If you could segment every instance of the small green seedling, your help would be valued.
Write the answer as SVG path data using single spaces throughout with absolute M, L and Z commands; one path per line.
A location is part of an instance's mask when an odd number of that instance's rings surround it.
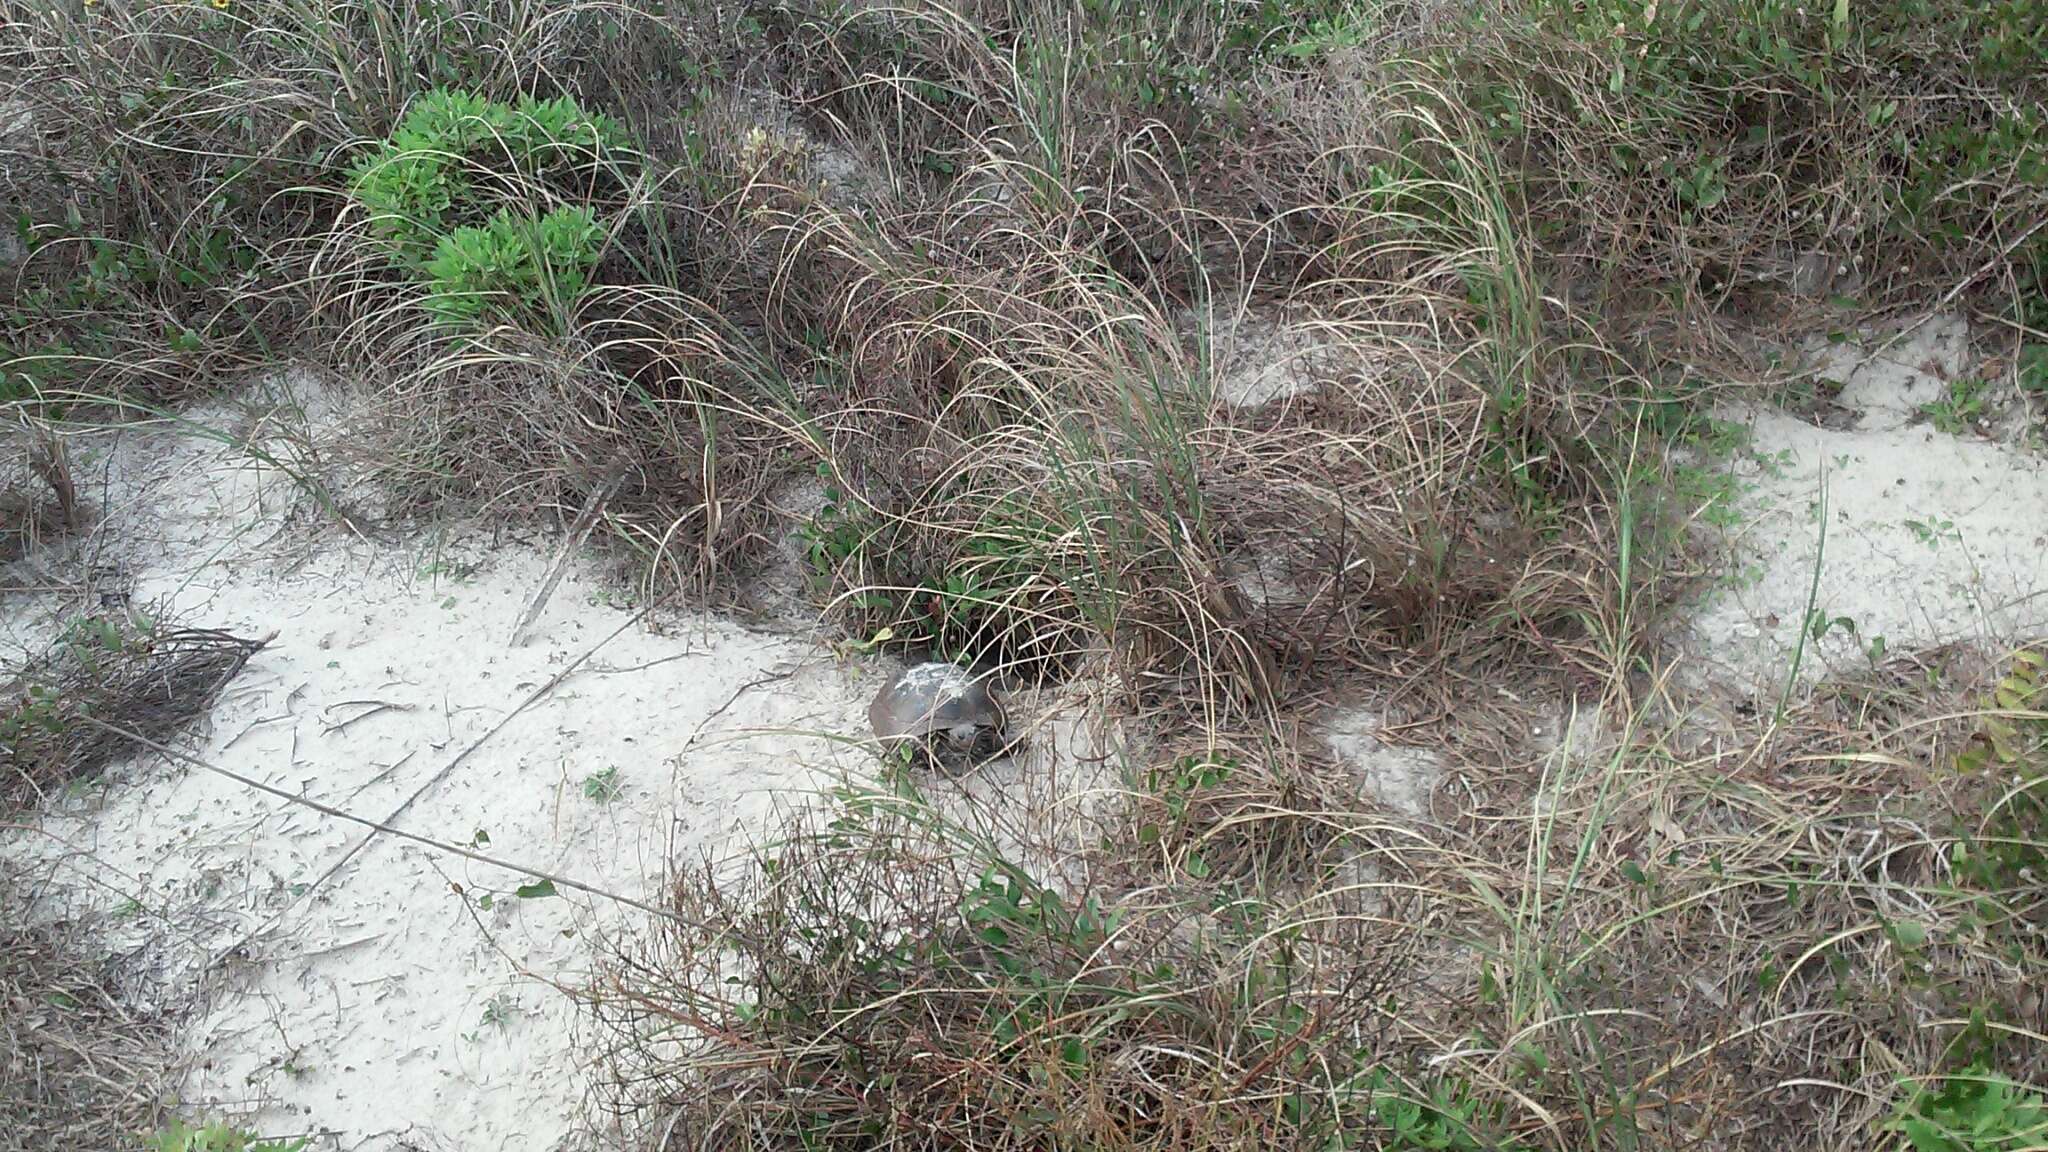
M 1962 536 L 1951 519 L 1938 517 L 1932 517 L 1925 519 L 1910 518 L 1902 522 L 1918 541 L 1931 549 L 1938 549 L 1944 540 L 1960 540 Z
M 1939 430 L 1950 435 L 1960 435 L 1974 430 L 1986 413 L 1988 402 L 1988 385 L 1983 381 L 1972 378 L 1960 378 L 1949 383 L 1941 397 L 1920 407 L 1919 412 Z
M 599 804 L 607 804 L 618 797 L 623 789 L 618 767 L 613 765 L 586 776 L 582 782 L 582 791 L 585 797 Z
M 485 1027 L 503 1029 L 512 1019 L 524 1013 L 518 1002 L 510 993 L 499 993 L 486 1002 L 480 1023 Z

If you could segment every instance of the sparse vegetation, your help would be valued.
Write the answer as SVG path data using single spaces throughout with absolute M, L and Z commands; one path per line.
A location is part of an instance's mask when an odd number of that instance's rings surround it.
M 731 1036 L 744 1057 L 705 1066 L 714 1079 L 696 1088 L 673 1079 L 650 1047 L 635 1051 L 692 1138 L 736 1146 L 868 1147 L 879 1123 L 913 1146 L 1057 1146 L 1076 1138 L 1132 1146 L 1228 1146 L 1255 1133 L 1340 1146 L 1373 1133 L 1380 1148 L 1513 1148 L 1499 1103 L 1460 1078 L 1377 1065 L 1371 1049 L 1332 1044 L 1396 998 L 1406 940 L 1383 953 L 1372 944 L 1374 915 L 1356 892 L 1311 898 L 1312 908 L 1276 906 L 1251 893 L 1215 900 L 1192 926 L 1175 904 L 1106 906 L 1094 892 L 1064 898 L 1027 867 L 994 853 L 983 839 L 898 796 L 847 794 L 833 819 L 802 822 L 738 889 L 717 888 L 708 875 L 683 881 L 677 908 L 708 917 L 735 951 L 710 948 L 692 932 L 669 933 L 650 976 L 606 991 L 623 1037 L 647 1018 L 679 1019 Z M 763 1108 L 736 1115 L 720 1105 L 735 1094 L 762 1100 Z
M 1982 781 L 1988 800 L 1979 829 L 1956 844 L 1952 854 L 1957 868 L 1976 877 L 1992 893 L 2017 900 L 2015 910 L 2024 910 L 2037 899 L 2033 892 L 2048 875 L 2048 655 L 2028 649 L 2016 655 L 2009 671 L 1994 687 L 1972 746 L 1959 757 L 1958 768 Z
M 266 1140 L 254 1134 L 220 1123 L 193 1128 L 180 1121 L 174 1121 L 170 1126 L 156 1133 L 149 1146 L 150 1152 L 302 1152 L 309 1142 L 302 1138 L 289 1141 Z
M 1786 0 L 1496 0 L 1460 7 L 1374 0 L 775 2 L 0 3 L 0 197 L 23 248 L 0 276 L 0 405 L 54 453 L 75 431 L 177 406 L 290 359 L 336 371 L 362 407 L 355 448 L 394 518 L 461 510 L 561 527 L 582 511 L 655 594 L 736 601 L 793 530 L 818 602 L 858 647 L 993 661 L 1030 685 L 1093 676 L 1159 738 L 1104 770 L 1111 803 L 1081 844 L 956 811 L 901 772 L 884 793 L 848 790 L 736 862 L 678 861 L 668 920 L 609 970 L 592 1009 L 613 1028 L 611 1103 L 634 1125 L 733 1149 L 1638 1149 L 1701 1143 L 2002 1149 L 2040 1143 L 2043 803 L 2038 655 L 1988 679 L 1958 652 L 1899 652 L 1857 635 L 1869 668 L 1810 690 L 1794 665 L 1779 698 L 1704 710 L 1677 685 L 1663 625 L 1694 588 L 1742 490 L 1723 465 L 1749 446 L 1715 401 L 1825 403 L 1767 350 L 1840 313 L 1969 307 L 2004 375 L 1960 378 L 1923 415 L 1944 432 L 1979 432 L 1994 396 L 2039 405 L 2048 375 L 2048 11 L 2036 0 L 1809 5 Z M 133 726 L 178 722 L 249 654 L 245 641 L 93 616 L 0 698 L 0 800 L 18 804 L 92 773 L 113 747 L 70 720 L 183 687 Z M 1426 820 L 1386 809 L 1311 736 L 1333 700 L 1391 700 L 1405 738 L 1437 744 L 1454 774 Z M 0 545 L 21 550 L 84 522 L 55 465 L 6 510 Z M 1308 333 L 1299 373 L 1248 391 L 1229 354 L 1282 332 Z M 1600 715 L 1584 747 L 1537 738 L 1561 702 Z M 1785 607 L 1802 645 L 1848 623 L 1809 601 Z M 620 796 L 617 766 L 580 781 L 591 803 Z M 777 506 L 813 480 L 821 497 L 792 524 Z M 1930 549 L 1951 546 L 1953 523 L 1906 521 Z M 262 1146 L 178 1128 L 179 1148 Z
M 1930 1086 L 1914 1093 L 1886 1128 L 1905 1137 L 1915 1152 L 2006 1152 L 2038 1146 L 2048 1134 L 2048 1111 L 2039 1095 L 2026 1091 L 2005 1078 L 1976 1067 L 1941 1079 L 1939 1087 Z

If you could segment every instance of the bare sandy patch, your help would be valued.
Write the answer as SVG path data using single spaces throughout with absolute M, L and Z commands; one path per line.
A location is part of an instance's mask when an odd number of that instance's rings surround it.
M 722 850 L 839 773 L 872 763 L 833 735 L 858 733 L 874 677 L 805 638 L 763 634 L 714 617 L 642 610 L 582 566 L 570 570 L 521 645 L 508 642 L 548 571 L 550 549 L 476 523 L 380 543 L 345 532 L 308 497 L 282 447 L 253 459 L 247 441 L 158 426 L 102 435 L 77 453 L 104 515 L 97 532 L 57 565 L 92 578 L 91 604 L 61 594 L 14 595 L 4 607 L 9 655 L 34 649 L 76 611 L 119 605 L 272 639 L 228 688 L 190 753 L 294 795 L 530 869 L 496 867 L 330 817 L 189 765 L 144 756 L 42 812 L 35 828 L 6 834 L 0 852 L 49 874 L 44 914 L 98 909 L 116 914 L 108 947 L 134 1001 L 191 1009 L 180 1035 L 193 1069 L 180 1103 L 187 1115 L 238 1115 L 266 1134 L 326 1134 L 348 1148 L 556 1148 L 578 1131 L 587 1082 L 570 989 L 583 985 L 602 935 L 644 920 L 644 913 L 563 885 L 539 885 L 537 871 L 657 904 L 668 860 Z
M 1745 489 L 1737 503 L 1736 556 L 1721 589 L 1692 616 L 1691 664 L 1728 684 L 1765 693 L 1783 687 L 1805 631 L 1801 674 L 1865 666 L 1884 653 L 1957 641 L 2012 642 L 2048 627 L 2048 462 L 2023 446 L 1944 433 L 1918 416 L 1963 367 L 1968 335 L 1960 321 L 1936 320 L 1881 349 L 1876 339 L 1829 350 L 1821 374 L 1844 385 L 1839 400 L 1857 416 L 1851 428 L 1820 427 L 1779 411 L 1757 407 L 1726 413 L 1751 432 L 1749 458 L 1737 468 Z

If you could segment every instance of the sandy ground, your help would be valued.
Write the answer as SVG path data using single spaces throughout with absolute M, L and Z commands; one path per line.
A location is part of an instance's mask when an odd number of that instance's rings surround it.
M 2007 644 L 2048 631 L 2048 459 L 2019 443 L 1938 430 L 1920 411 L 1967 371 L 1967 330 L 1960 320 L 1942 317 L 1889 344 L 1876 337 L 1821 347 L 1821 378 L 1840 384 L 1841 418 L 1825 428 L 1765 407 L 1735 408 L 1721 414 L 1748 430 L 1749 444 L 1729 466 L 1741 482 L 1729 531 L 1732 555 L 1720 587 L 1699 606 L 1689 622 L 1692 674 L 1736 691 L 1779 692 L 1791 673 L 1804 621 L 1809 641 L 1798 668 L 1803 678 L 1865 665 L 1875 655 L 1957 641 Z M 1808 602 L 1825 631 L 1814 638 Z
M 340 809 L 383 820 L 418 792 L 395 826 L 641 898 L 658 891 L 666 859 L 727 847 L 858 753 L 815 734 L 859 733 L 876 672 L 843 662 L 818 645 L 703 617 L 666 618 L 653 630 L 584 572 L 570 572 L 521 647 L 507 642 L 552 559 L 542 547 L 457 528 L 398 546 L 369 546 L 313 512 L 291 479 L 233 447 L 159 427 L 86 444 L 78 462 L 109 512 L 89 547 L 103 589 L 126 587 L 134 606 L 174 610 L 184 622 L 276 637 L 229 688 L 192 750 L 201 758 Z M 52 905 L 114 910 L 120 928 L 110 944 L 135 998 L 179 1005 L 201 988 L 206 995 L 184 1034 L 199 1066 L 183 1100 L 186 1115 L 244 1114 L 266 1134 L 327 1133 L 313 1147 L 549 1150 L 575 1129 L 584 1092 L 571 1002 L 544 981 L 580 982 L 600 933 L 641 914 L 577 892 L 521 899 L 526 876 L 393 839 L 274 798 L 212 773 L 151 758 L 112 770 L 101 783 L 46 812 L 37 832 L 0 834 L 0 852 L 55 867 Z M 0 634 L 11 655 L 44 642 L 76 603 L 20 594 L 8 600 Z M 216 427 L 236 419 L 224 409 L 194 417 Z
M 573 568 L 522 645 L 508 642 L 550 564 L 553 541 L 508 539 L 472 524 L 376 545 L 349 535 L 283 472 L 196 428 L 264 433 L 243 408 L 194 413 L 195 425 L 114 432 L 77 445 L 79 468 L 107 514 L 82 552 L 61 562 L 142 608 L 174 608 L 184 622 L 274 636 L 188 744 L 199 757 L 291 792 L 448 844 L 460 845 L 637 898 L 656 899 L 666 859 L 733 849 L 818 784 L 872 762 L 831 735 L 864 735 L 866 703 L 886 670 L 803 639 L 702 616 L 641 616 L 589 568 Z M 313 1148 L 557 1150 L 578 1140 L 586 1081 L 573 1004 L 552 984 L 578 985 L 608 934 L 641 922 L 640 911 L 575 891 L 520 897 L 531 876 L 379 835 L 199 770 L 146 757 L 44 811 L 38 829 L 0 833 L 0 854 L 50 868 L 49 913 L 82 906 L 115 912 L 115 960 L 134 998 L 182 1007 L 202 992 L 184 1034 L 196 1068 L 181 1109 L 190 1117 L 240 1114 L 268 1134 L 320 1134 Z M 1692 675 L 1737 693 L 1782 687 L 1819 560 L 1816 612 L 1835 624 L 1812 648 L 1804 672 L 1866 659 L 1876 636 L 1893 648 L 2048 631 L 2048 465 L 2024 448 L 1936 431 L 1915 415 L 1963 365 L 1966 332 L 1939 323 L 1866 363 L 1853 345 L 1827 354 L 1852 418 L 1824 428 L 1760 407 L 1723 413 L 1749 430 L 1748 445 L 1729 462 L 1741 481 L 1730 521 L 1728 577 L 1686 621 Z M 1120 785 L 1084 684 L 1035 735 L 1028 758 L 963 783 L 949 804 L 1006 818 L 1048 818 L 1018 841 L 1079 842 Z M 1381 746 L 1368 707 L 1339 712 L 1324 739 L 1390 811 L 1424 819 L 1442 769 L 1428 753 Z M 81 606 L 75 595 L 16 593 L 0 601 L 0 657 L 37 649 Z M 342 437 L 340 414 L 315 391 L 302 396 L 305 427 Z M 1292 388 L 1260 379 L 1234 400 L 1283 400 Z

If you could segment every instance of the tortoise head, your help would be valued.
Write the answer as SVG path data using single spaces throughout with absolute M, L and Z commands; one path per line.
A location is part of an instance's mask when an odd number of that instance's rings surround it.
M 1000 727 L 987 723 L 962 723 L 941 730 L 937 735 L 949 758 L 965 765 L 979 764 L 1000 754 L 1005 748 L 1006 740 Z

